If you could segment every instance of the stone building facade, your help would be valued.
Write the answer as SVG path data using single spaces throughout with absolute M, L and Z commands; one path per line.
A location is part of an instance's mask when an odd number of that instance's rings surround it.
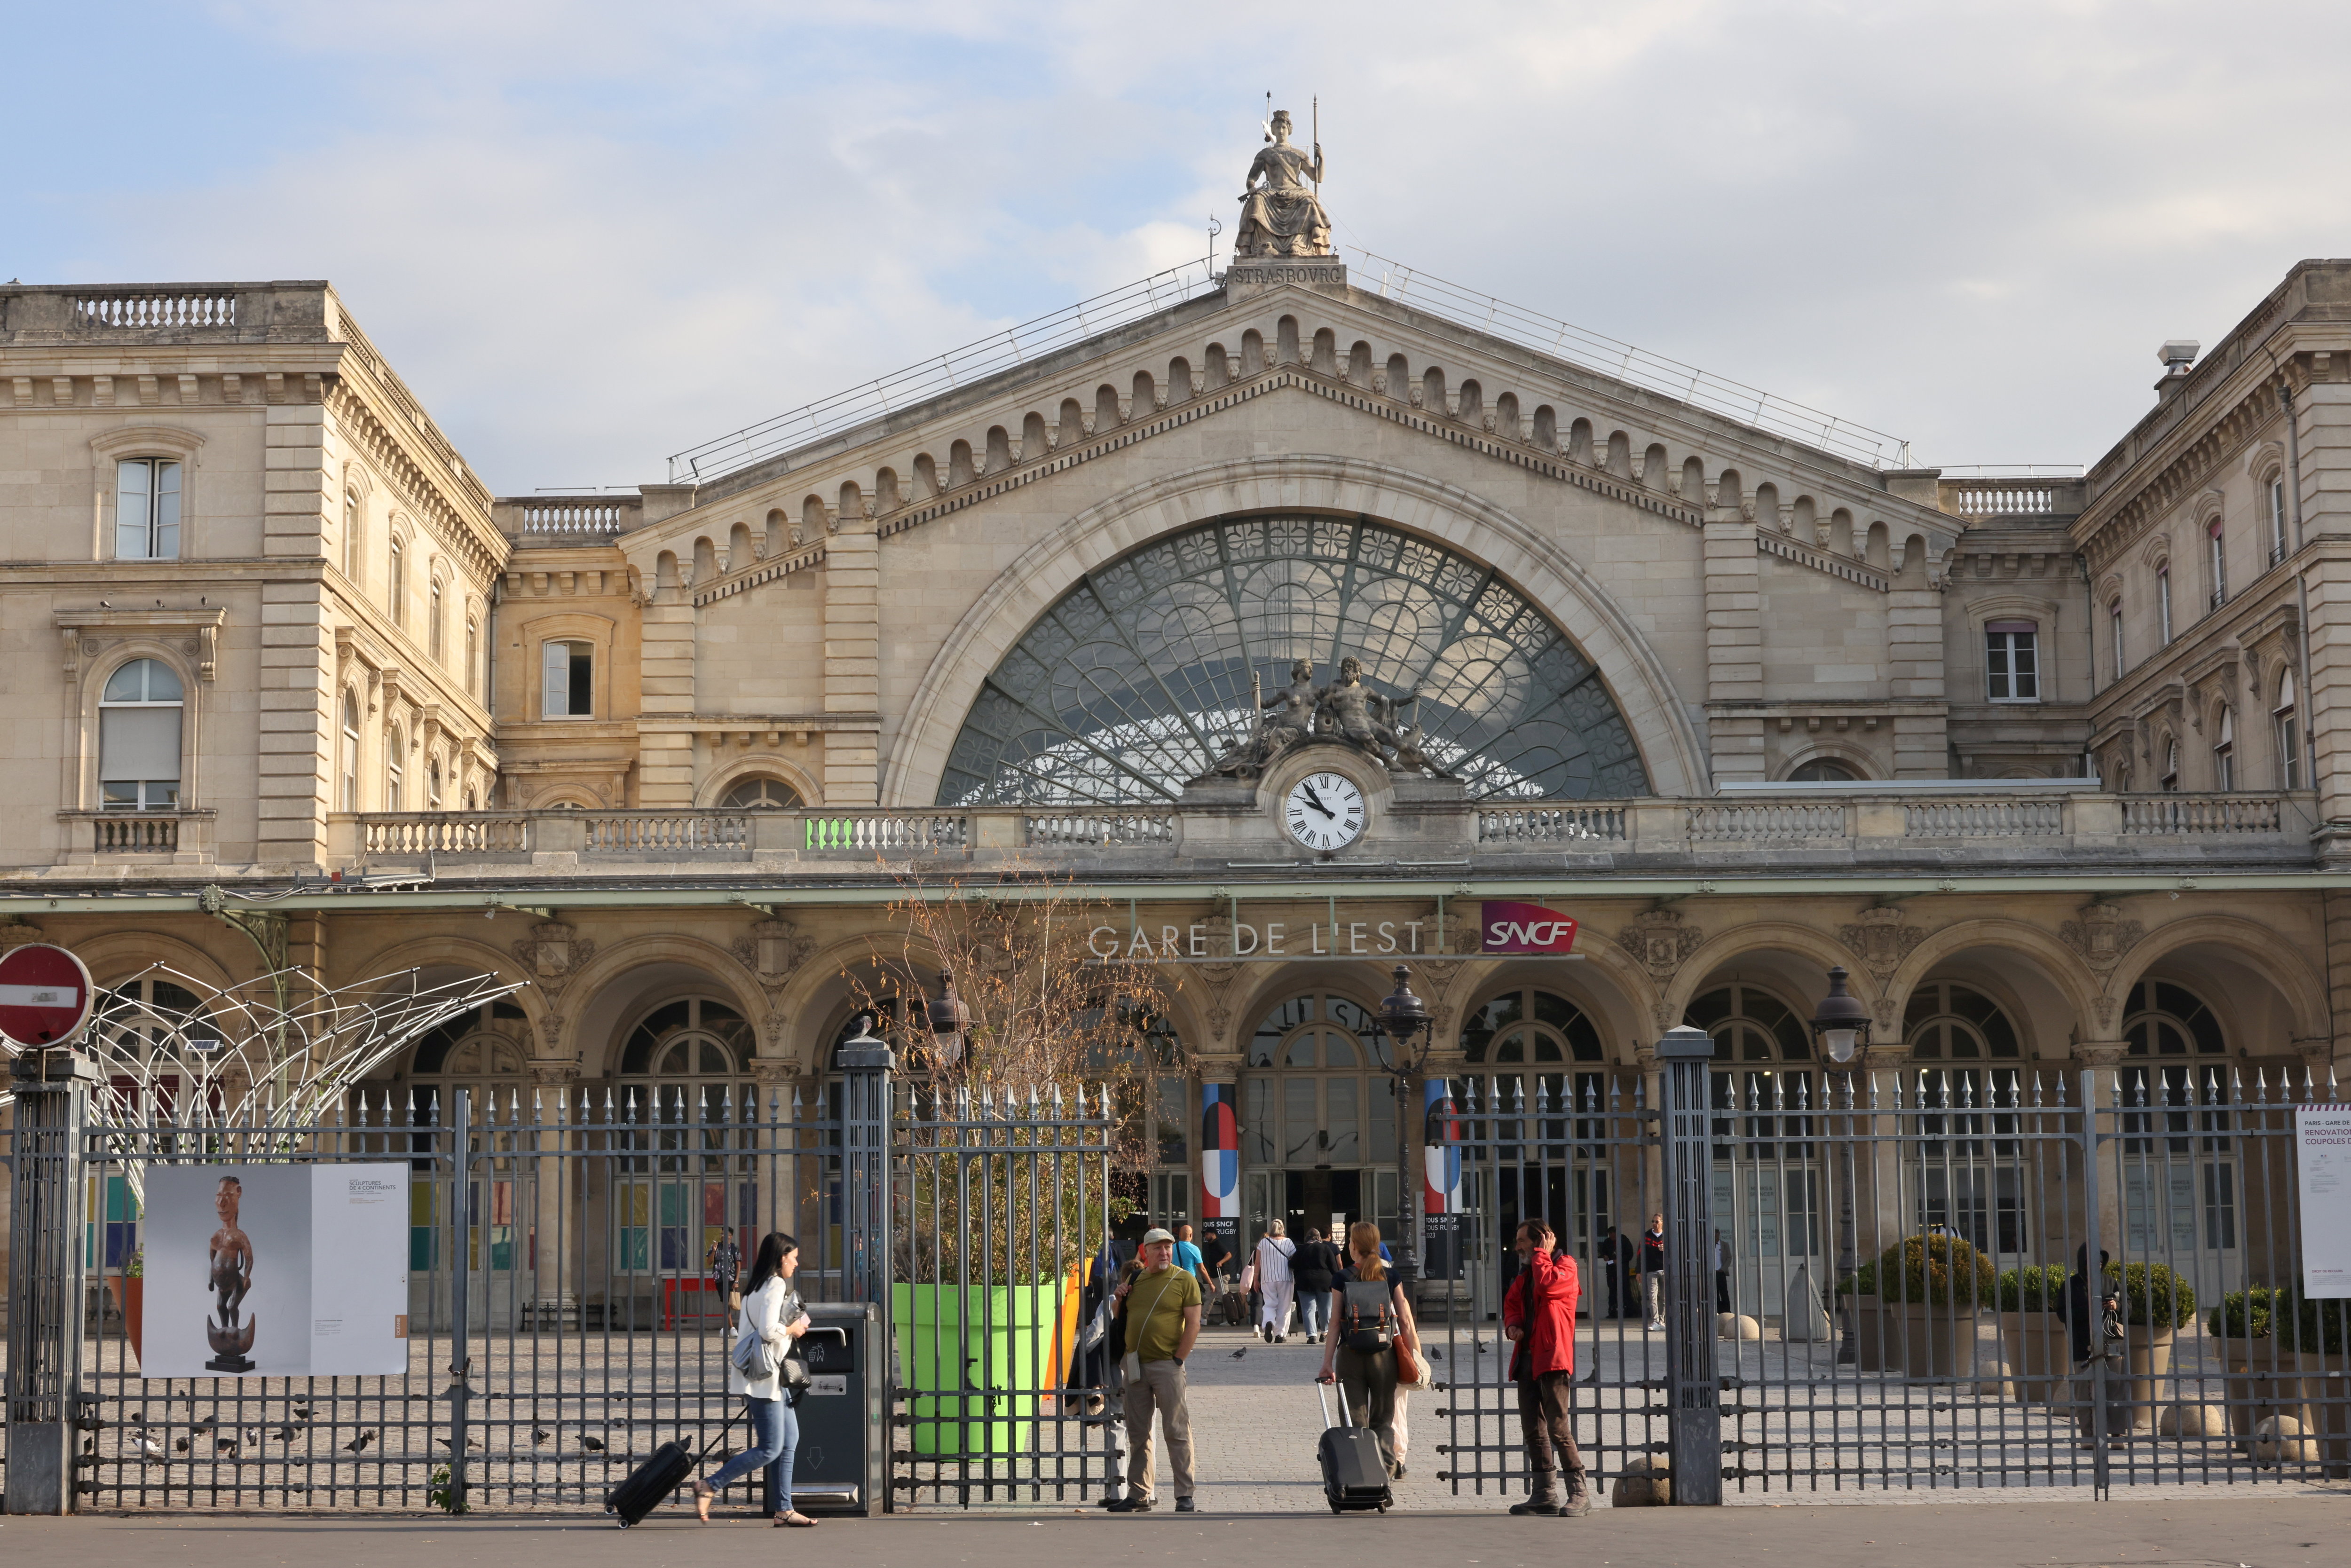
M 2208 355 L 2171 345 L 2152 412 L 2080 477 L 1980 477 L 1843 455 L 1351 281 L 1335 258 L 1256 257 L 1095 332 L 838 429 L 617 496 L 493 498 L 321 283 L 0 288 L 0 593 L 16 811 L 0 823 L 0 940 L 63 942 L 115 986 L 159 962 L 220 985 L 255 972 L 255 946 L 202 907 L 204 887 L 269 893 L 288 957 L 334 985 L 397 970 L 507 975 L 524 988 L 387 1069 L 370 1092 L 819 1093 L 904 880 L 1050 871 L 1123 912 L 1107 942 L 1182 964 L 1168 1025 L 1182 1046 L 1151 1100 L 1154 1212 L 1196 1212 L 1202 1096 L 1238 1106 L 1240 1212 L 1396 1216 L 1395 1119 L 1368 1018 L 1401 957 L 1437 1018 L 1434 1073 L 1546 1061 L 1638 1076 L 1664 1028 L 1699 1020 L 1741 1071 L 1816 1073 L 1801 1021 L 1841 964 L 1875 1016 L 1874 1062 L 2035 1073 L 2107 1065 L 2161 1094 L 2168 1070 L 2325 1073 L 2351 1033 L 2351 879 L 2337 852 L 2351 780 L 2336 712 L 2351 577 L 2351 261 L 2303 262 Z M 1386 740 L 1304 736 L 1256 768 L 1214 772 L 1302 658 L 1324 684 L 1357 656 Z M 1487 898 L 1539 902 L 1583 923 L 1575 961 L 1489 954 L 1471 910 Z M 1326 849 L 1291 829 L 1300 780 L 1328 773 L 1360 793 L 1356 836 Z M 609 1220 L 586 1211 L 565 1229 L 601 1259 Z

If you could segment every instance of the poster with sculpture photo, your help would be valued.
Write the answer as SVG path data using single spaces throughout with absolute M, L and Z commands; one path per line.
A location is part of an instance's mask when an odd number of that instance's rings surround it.
M 145 1258 L 144 1329 L 141 1369 L 149 1377 L 384 1375 L 407 1371 L 408 1168 L 402 1164 L 153 1166 L 147 1172 L 142 1241 Z

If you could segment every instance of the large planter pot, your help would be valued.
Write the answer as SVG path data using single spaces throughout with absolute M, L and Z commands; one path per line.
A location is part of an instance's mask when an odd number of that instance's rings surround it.
M 2226 1401 L 2231 1435 L 2249 1439 L 2262 1421 L 2283 1415 L 2298 1420 L 2304 1431 L 2310 1430 L 2309 1413 L 2302 1406 L 2297 1358 L 2291 1352 L 2279 1354 L 2268 1339 L 2231 1341 L 2227 1344 Z
M 1912 1378 L 1949 1378 L 1976 1375 L 1977 1313 L 1971 1309 L 1912 1303 L 1901 1307 L 1901 1369 Z
M 2017 1381 L 2015 1386 L 2020 1400 L 2046 1404 L 2058 1395 L 2064 1378 L 2071 1369 L 2069 1333 L 2065 1321 L 2055 1313 L 2042 1312 L 2000 1312 L 2000 1330 L 2005 1358 Z
M 1025 1450 L 1032 1442 L 1043 1392 L 1061 1383 L 1056 1353 L 1062 1288 L 1057 1281 L 1030 1286 L 988 1287 L 896 1283 L 891 1288 L 899 1364 L 913 1394 L 907 1413 L 914 1453 L 928 1455 L 1007 1455 Z
M 2126 1352 L 2128 1373 L 2128 1397 L 2131 1402 L 2131 1427 L 2136 1430 L 2153 1430 L 2158 1400 L 2168 1397 L 2175 1330 L 2168 1326 L 2158 1328 L 2132 1326 L 2126 1329 Z
M 111 1275 L 107 1277 L 107 1283 L 123 1323 L 126 1337 L 134 1354 L 143 1359 L 143 1277 Z
M 1858 1294 L 1844 1297 L 1845 1308 L 1851 1313 L 1855 1369 L 1865 1373 L 1886 1369 L 1887 1340 L 1896 1337 L 1887 1333 L 1888 1316 L 1877 1296 Z
M 2296 1355 L 2304 1431 L 2317 1437 L 2325 1474 L 2334 1479 L 2351 1476 L 2351 1375 L 2346 1375 L 2351 1356 L 2303 1352 Z

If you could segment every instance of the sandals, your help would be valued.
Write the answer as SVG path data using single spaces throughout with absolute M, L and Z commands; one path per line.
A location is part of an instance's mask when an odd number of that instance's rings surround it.
M 692 1480 L 696 1514 L 700 1521 L 706 1524 L 710 1521 L 710 1511 L 712 1501 L 716 1495 L 716 1490 L 697 1477 Z
M 795 1511 L 774 1516 L 773 1526 L 777 1528 L 815 1528 L 819 1521 Z

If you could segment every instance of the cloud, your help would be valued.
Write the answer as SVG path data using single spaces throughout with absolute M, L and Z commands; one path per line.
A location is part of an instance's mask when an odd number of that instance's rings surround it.
M 19 118 L 49 137 L 0 210 L 11 271 L 61 280 L 325 276 L 482 473 L 500 490 L 661 479 L 665 455 L 1198 253 L 1211 213 L 1229 226 L 1267 89 L 1301 115 L 1318 93 L 1340 235 L 1453 280 L 1912 439 L 1922 461 L 2090 461 L 2148 406 L 2153 346 L 2168 335 L 2218 339 L 2298 257 L 2334 250 L 2351 214 L 2323 117 L 2351 14 L 2314 5 L 2240 5 L 2219 27 L 2208 7 L 2164 4 L 1485 4 L 1191 13 L 1139 5 L 839 5 L 245 1 L 166 16 L 212 90 L 120 94 L 95 137 L 64 136 L 88 102 L 76 28 L 43 34 Z

